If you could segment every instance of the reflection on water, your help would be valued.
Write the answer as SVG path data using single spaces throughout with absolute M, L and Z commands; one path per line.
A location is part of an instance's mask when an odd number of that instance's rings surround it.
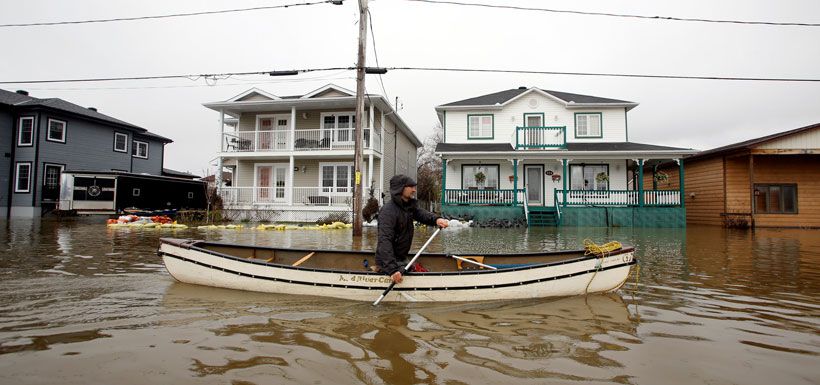
M 365 229 L 365 237 L 353 243 L 349 231 L 289 231 L 285 232 L 109 229 L 92 219 L 64 222 L 12 221 L 0 233 L 0 383 L 223 383 L 246 384 L 281 383 L 534 383 L 678 383 L 817 384 L 820 351 L 820 232 L 809 230 L 760 230 L 753 232 L 704 227 L 681 229 L 473 229 L 446 231 L 430 244 L 430 251 L 469 252 L 506 252 L 578 248 L 586 237 L 598 242 L 614 239 L 636 246 L 641 267 L 618 293 L 547 300 L 442 304 L 383 304 L 375 308 L 368 303 L 234 291 L 175 283 L 167 274 L 155 252 L 160 235 L 287 247 L 373 249 L 374 229 Z M 420 229 L 414 242 L 417 249 L 433 232 Z

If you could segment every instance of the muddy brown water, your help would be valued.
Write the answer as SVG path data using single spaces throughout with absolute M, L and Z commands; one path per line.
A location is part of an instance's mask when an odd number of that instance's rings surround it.
M 820 230 L 737 230 L 691 226 L 686 229 L 448 229 L 432 242 L 429 250 L 458 253 L 577 249 L 585 238 L 600 242 L 616 239 L 635 246 L 640 265 L 623 288 L 612 294 L 541 300 L 438 304 L 383 304 L 376 308 L 367 303 L 322 298 L 254 293 L 195 286 L 174 282 L 155 253 L 161 235 L 251 244 L 317 248 L 373 249 L 376 231 L 366 228 L 364 237 L 354 243 L 349 230 L 314 231 L 178 230 L 110 229 L 93 218 L 70 221 L 0 221 L 0 384 L 274 384 L 363 384 L 542 384 L 546 383 L 701 384 L 820 384 Z M 420 247 L 432 231 L 417 230 L 414 247 Z

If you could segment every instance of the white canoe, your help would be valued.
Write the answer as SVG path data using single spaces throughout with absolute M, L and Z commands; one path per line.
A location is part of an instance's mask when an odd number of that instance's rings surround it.
M 376 264 L 373 252 L 357 251 L 285 249 L 224 244 L 194 240 L 162 238 L 158 252 L 171 276 L 180 282 L 250 291 L 321 296 L 373 302 L 390 285 L 390 277 L 374 272 L 368 267 Z M 402 283 L 395 286 L 383 301 L 424 301 L 447 302 L 478 301 L 569 296 L 614 291 L 621 287 L 629 276 L 631 265 L 636 263 L 633 247 L 625 247 L 602 255 L 585 255 L 583 250 L 509 254 L 461 255 L 498 268 L 497 270 L 484 269 L 465 263 L 458 265 L 456 260 L 445 254 L 423 254 L 418 260 L 429 272 L 407 274 Z

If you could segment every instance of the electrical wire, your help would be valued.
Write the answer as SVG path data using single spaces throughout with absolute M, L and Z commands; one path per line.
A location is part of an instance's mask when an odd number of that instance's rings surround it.
M 383 67 L 389 71 L 422 71 L 445 72 L 492 73 L 581 76 L 612 77 L 663 79 L 703 80 L 736 81 L 796 82 L 820 82 L 820 78 L 790 78 L 768 77 L 707 76 L 687 75 L 665 75 L 622 73 L 573 72 L 559 71 L 548 71 L 497 69 L 438 67 Z M 255 72 L 242 72 L 211 74 L 187 75 L 172 75 L 150 76 L 98 78 L 70 79 L 35 80 L 0 81 L 0 84 L 27 84 L 60 83 L 95 82 L 112 81 L 141 80 L 172 79 L 185 78 L 191 80 L 203 78 L 211 79 L 229 76 L 268 75 L 272 71 L 257 71 Z M 292 70 L 292 72 L 301 73 L 344 70 L 356 70 L 356 67 L 330 67 L 326 68 L 315 68 Z
M 598 12 L 554 9 L 530 7 L 480 3 L 474 3 L 446 0 L 403 0 L 410 2 L 416 2 L 440 5 L 449 5 L 478 7 L 498 9 L 507 9 L 523 11 L 531 11 L 596 16 L 600 16 L 624 18 L 651 19 L 649 20 L 668 21 L 701 22 L 708 23 L 720 23 L 754 25 L 781 26 L 820 27 L 820 23 L 784 22 L 754 21 L 689 18 L 665 16 L 652 16 Z
M 369 25 L 370 23 L 370 30 L 373 46 L 374 55 L 377 67 L 380 67 L 377 51 L 374 31 L 373 27 L 372 16 L 369 9 L 367 10 Z M 378 79 L 385 97 L 388 101 L 388 105 L 390 99 L 388 94 L 383 83 L 382 74 L 378 74 Z
M 336 2 L 332 0 L 323 0 L 320 1 L 297 3 L 269 6 L 265 6 L 224 10 L 195 12 L 148 16 L 102 19 L 81 20 L 71 21 L 41 22 L 35 23 L 0 24 L 0 28 L 26 27 L 41 26 L 72 25 L 79 24 L 101 23 L 125 21 L 131 21 L 195 16 L 219 14 L 244 12 L 285 8 L 301 6 L 309 6 Z

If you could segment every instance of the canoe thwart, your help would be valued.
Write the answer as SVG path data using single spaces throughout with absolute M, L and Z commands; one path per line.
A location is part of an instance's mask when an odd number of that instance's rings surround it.
M 316 252 L 311 252 L 292 264 L 292 266 L 298 266 L 312 257 L 315 253 Z

